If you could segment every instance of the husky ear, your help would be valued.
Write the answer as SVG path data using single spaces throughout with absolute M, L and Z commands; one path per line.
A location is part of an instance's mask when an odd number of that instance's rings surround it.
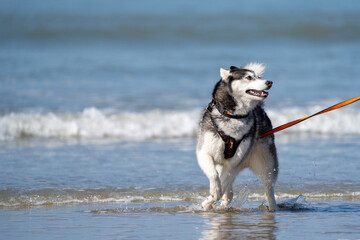
M 220 68 L 220 75 L 223 81 L 224 79 L 226 81 L 228 78 L 230 74 L 229 70 L 223 69 L 225 68 Z
M 242 69 L 237 68 L 239 67 L 231 66 L 230 68 L 230 72 L 240 70 Z

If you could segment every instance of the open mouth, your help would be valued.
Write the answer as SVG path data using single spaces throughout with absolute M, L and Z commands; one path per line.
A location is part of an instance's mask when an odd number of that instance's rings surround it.
M 268 96 L 268 92 L 264 91 L 257 90 L 251 89 L 250 89 L 246 91 L 246 93 L 254 96 L 266 98 Z

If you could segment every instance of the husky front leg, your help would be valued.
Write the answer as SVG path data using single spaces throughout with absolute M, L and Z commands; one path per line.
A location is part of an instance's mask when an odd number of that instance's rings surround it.
M 235 171 L 233 170 L 231 166 L 227 165 L 224 165 L 220 172 L 220 176 L 222 189 L 224 193 L 223 197 L 222 198 L 221 205 L 219 205 L 223 208 L 227 208 L 231 202 L 233 198 L 233 196 L 232 185 L 235 179 L 236 175 Z
M 210 194 L 205 201 L 202 202 L 202 207 L 204 210 L 208 210 L 212 208 L 219 199 L 221 198 L 222 194 L 220 179 L 217 171 L 215 165 L 213 158 L 210 155 L 206 153 L 197 153 L 198 162 L 200 167 L 208 178 L 209 179 L 210 187 L 209 192 Z

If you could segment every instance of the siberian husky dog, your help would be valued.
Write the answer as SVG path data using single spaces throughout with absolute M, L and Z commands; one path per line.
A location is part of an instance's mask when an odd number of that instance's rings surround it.
M 273 133 L 260 139 L 260 135 L 272 129 L 272 124 L 263 108 L 263 100 L 269 95 L 265 90 L 270 89 L 273 83 L 270 81 L 262 79 L 265 68 L 263 64 L 255 63 L 251 63 L 239 68 L 231 66 L 229 70 L 221 68 L 220 73 L 221 77 L 220 81 L 216 84 L 212 94 L 212 101 L 203 112 L 201 117 L 199 135 L 196 153 L 199 165 L 205 174 L 209 178 L 210 186 L 210 195 L 202 203 L 203 210 L 209 210 L 215 207 L 217 201 L 222 200 L 220 207 L 227 208 L 233 197 L 232 185 L 239 172 L 245 168 L 249 168 L 252 172 L 258 176 L 265 187 L 265 196 L 268 203 L 268 211 L 275 211 L 277 207 L 274 195 L 274 187 L 278 173 L 278 162 Z

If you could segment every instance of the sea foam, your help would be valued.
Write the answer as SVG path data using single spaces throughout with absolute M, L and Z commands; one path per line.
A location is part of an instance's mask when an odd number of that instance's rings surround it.
M 194 137 L 197 128 L 199 116 L 199 111 L 166 111 L 156 110 L 140 113 L 118 113 L 106 114 L 101 110 L 94 108 L 85 108 L 82 112 L 76 113 L 48 113 L 44 114 L 34 113 L 13 113 L 6 115 L 0 117 L 0 140 L 13 139 L 24 137 L 63 138 L 114 138 L 128 140 L 141 140 L 157 138 L 175 138 Z
M 49 189 L 28 190 L 8 189 L 0 190 L 0 209 L 13 208 L 22 208 L 73 204 L 87 204 L 110 203 L 126 204 L 135 203 L 175 202 L 192 202 L 201 203 L 206 197 L 208 193 L 201 190 L 196 190 L 193 192 L 177 190 L 179 191 L 166 190 L 150 192 L 146 191 L 135 191 L 132 189 L 123 189 L 123 191 L 119 191 L 112 189 L 87 189 L 84 191 L 81 189 Z M 344 191 L 301 191 L 293 189 L 287 189 L 287 191 L 276 192 L 275 197 L 280 202 L 294 203 L 288 199 L 296 199 L 300 197 L 310 201 L 336 200 L 343 201 L 358 201 L 360 198 L 360 193 L 355 188 Z M 258 190 L 251 192 L 247 191 L 234 192 L 235 196 L 232 206 L 239 208 L 247 201 L 265 201 L 265 196 L 263 190 Z
M 82 112 L 70 113 L 28 113 L 22 112 L 16 113 L 12 113 L 0 116 L 0 140 L 8 140 L 29 137 L 52 138 L 66 139 L 73 138 L 88 139 L 97 138 L 113 138 L 121 140 L 136 140 L 157 139 L 180 138 L 196 138 L 201 109 L 183 110 L 174 111 L 157 109 L 145 112 L 109 112 L 95 108 L 86 108 Z M 281 134 L 292 133 L 321 134 L 324 135 L 360 135 L 360 109 L 351 108 L 350 109 L 338 110 L 319 116 L 317 116 L 288 129 L 284 130 Z M 305 108 L 292 108 L 272 109 L 266 110 L 272 122 L 274 127 L 311 114 L 321 110 L 321 107 L 316 106 Z

